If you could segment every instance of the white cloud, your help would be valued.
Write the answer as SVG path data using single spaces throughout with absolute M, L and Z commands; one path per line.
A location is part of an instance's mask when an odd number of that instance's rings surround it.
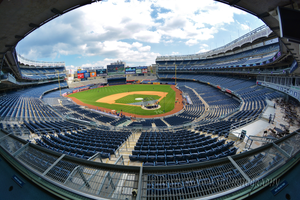
M 171 40 L 164 40 L 161 42 L 166 43 L 173 43 L 175 41 Z
M 210 47 L 206 44 L 201 44 L 200 46 L 200 50 L 196 53 L 198 54 L 199 53 L 203 53 L 209 51 L 208 47 Z
M 250 30 L 250 27 L 249 26 L 245 24 L 241 24 L 242 31 L 243 30 Z
M 154 63 L 156 56 L 160 55 L 160 45 L 173 46 L 176 40 L 179 45 L 182 41 L 182 46 L 193 46 L 207 40 L 215 37 L 215 34 L 224 29 L 224 25 L 228 24 L 235 23 L 234 15 L 244 14 L 244 12 L 224 4 L 209 0 L 145 0 L 141 1 L 137 0 L 111 0 L 107 1 L 103 1 L 79 8 L 60 17 L 43 26 L 22 40 L 21 54 L 30 59 L 47 58 L 55 59 L 63 55 L 79 55 L 83 58 L 88 58 L 92 56 L 97 56 L 101 57 L 101 61 L 95 62 L 86 61 L 86 65 L 103 65 L 118 60 L 122 60 L 128 63 L 144 63 L 148 65 Z M 200 46 L 200 51 L 207 51 L 208 46 Z M 177 52 L 180 54 L 177 49 L 172 53 Z M 76 64 L 71 62 L 70 66 Z
M 199 43 L 198 42 L 196 39 L 191 39 L 187 41 L 184 43 L 188 46 L 193 46 Z
M 189 40 L 207 40 L 214 37 L 213 35 L 220 30 L 224 29 L 223 26 L 234 22 L 234 14 L 243 14 L 244 12 L 224 4 L 220 3 L 210 0 L 203 1 L 185 0 L 184 3 L 180 0 L 166 0 L 162 1 L 156 1 L 155 4 L 156 6 L 170 10 L 170 12 L 164 13 L 159 13 L 157 17 L 165 22 L 157 29 L 161 34 L 169 36 L 173 38 L 177 38 Z

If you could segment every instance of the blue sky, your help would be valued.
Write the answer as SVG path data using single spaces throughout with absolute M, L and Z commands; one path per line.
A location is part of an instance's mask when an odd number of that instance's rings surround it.
M 224 45 L 263 24 L 261 20 L 249 14 L 224 4 L 210 0 L 107 0 L 82 7 L 59 17 L 41 27 L 22 40 L 17 47 L 17 52 L 26 58 L 34 60 L 55 62 L 58 61 L 64 61 L 69 69 L 77 69 L 77 67 L 104 66 L 112 62 L 119 60 L 126 62 L 128 66 L 138 66 L 154 64 L 157 56 L 176 55 L 183 55 L 204 52 Z

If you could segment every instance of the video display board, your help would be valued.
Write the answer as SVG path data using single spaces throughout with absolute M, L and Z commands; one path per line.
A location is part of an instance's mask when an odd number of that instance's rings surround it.
M 90 72 L 90 77 L 96 77 L 96 72 Z
M 136 74 L 147 73 L 147 66 L 139 66 L 141 67 L 136 67 Z
M 84 74 L 82 73 L 78 73 L 77 75 L 78 79 L 80 79 L 84 78 Z
M 112 65 L 107 65 L 107 69 L 108 75 L 119 74 L 124 74 L 124 70 L 125 66 L 124 64 L 114 64 Z
M 96 71 L 96 75 L 99 76 L 106 76 L 107 74 L 107 69 L 97 69 Z
M 125 74 L 135 74 L 136 72 L 136 67 L 129 67 L 125 68 Z
M 142 69 L 140 68 L 136 68 L 136 74 L 141 74 L 142 73 Z

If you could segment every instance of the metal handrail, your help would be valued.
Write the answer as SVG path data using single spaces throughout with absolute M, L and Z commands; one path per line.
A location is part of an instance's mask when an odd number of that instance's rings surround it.
M 168 174 L 174 175 L 179 174 L 190 174 L 191 181 L 196 179 L 192 175 L 201 171 L 208 173 L 207 170 L 220 169 L 214 172 L 215 177 L 229 167 L 229 169 L 242 171 L 249 181 L 245 181 L 242 177 L 231 178 L 236 181 L 236 185 L 232 186 L 228 183 L 229 188 L 225 189 L 220 186 L 218 194 L 212 193 L 207 194 L 204 198 L 215 198 L 232 194 L 240 196 L 244 195 L 243 191 L 248 190 L 254 192 L 253 188 L 253 184 L 266 178 L 273 177 L 277 178 L 284 172 L 300 160 L 299 145 L 300 135 L 297 131 L 271 143 L 249 151 L 226 158 L 222 158 L 201 163 L 197 163 L 185 165 L 155 167 L 116 165 L 89 161 L 61 154 L 38 146 L 21 139 L 4 131 L 0 131 L 0 151 L 2 156 L 14 167 L 25 176 L 31 179 L 37 184 L 47 190 L 64 197 L 75 198 L 131 198 L 131 192 L 125 192 L 136 190 L 139 198 L 137 199 L 147 199 L 147 197 L 158 198 L 164 198 L 163 194 L 154 194 L 148 193 L 148 182 L 154 184 L 160 184 L 159 179 L 153 179 L 149 180 L 149 177 L 156 176 L 164 176 Z M 50 168 L 42 169 L 33 162 L 26 162 L 26 155 L 35 155 L 38 159 L 53 158 Z M 260 154 L 264 157 L 255 168 L 255 174 L 251 173 L 244 168 L 244 163 L 248 162 Z M 55 176 L 60 168 L 64 168 L 74 170 L 65 178 Z M 291 147 L 289 151 L 283 147 L 287 145 Z M 186 182 L 190 179 L 186 177 L 182 177 Z M 101 188 L 108 188 L 108 193 Z M 187 195 L 193 195 L 186 190 Z M 170 176 L 171 181 L 176 181 L 177 177 L 173 180 Z M 266 186 L 260 185 L 260 189 Z M 273 162 L 272 167 L 268 164 Z M 275 159 L 275 155 L 280 155 Z M 201 193 L 201 190 L 196 192 Z

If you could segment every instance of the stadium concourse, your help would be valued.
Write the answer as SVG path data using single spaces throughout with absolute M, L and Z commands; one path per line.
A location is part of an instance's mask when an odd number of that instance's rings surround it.
M 0 1 L 1 24 L 0 55 L 1 62 L 0 105 L 0 172 L 2 180 L 0 184 L 1 199 L 38 199 L 42 197 L 46 199 L 182 199 L 241 199 L 255 197 L 261 199 L 299 199 L 298 187 L 300 180 L 293 178 L 299 174 L 300 149 L 299 108 L 300 95 L 299 58 L 299 45 L 295 41 L 280 37 L 277 7 L 297 10 L 300 4 L 285 0 L 279 1 L 255 0 L 250 3 L 246 1 L 220 1 L 244 10 L 262 19 L 267 25 L 262 26 L 219 48 L 200 54 L 168 56 L 158 56 L 150 71 L 146 66 L 125 68 L 125 63 L 117 62 L 95 71 L 81 70 L 77 72 L 77 83 L 66 82 L 67 72 L 64 62 L 42 62 L 30 60 L 18 55 L 15 48 L 20 40 L 45 23 L 75 8 L 98 1 L 76 0 L 72 1 L 31 1 L 25 4 L 18 1 Z M 84 105 L 80 105 L 65 96 L 72 94 L 85 94 L 95 89 L 123 86 L 138 85 L 152 85 L 159 86 L 170 85 L 177 92 L 173 99 L 183 103 L 174 112 L 147 118 L 132 118 L 116 113 L 110 113 Z

